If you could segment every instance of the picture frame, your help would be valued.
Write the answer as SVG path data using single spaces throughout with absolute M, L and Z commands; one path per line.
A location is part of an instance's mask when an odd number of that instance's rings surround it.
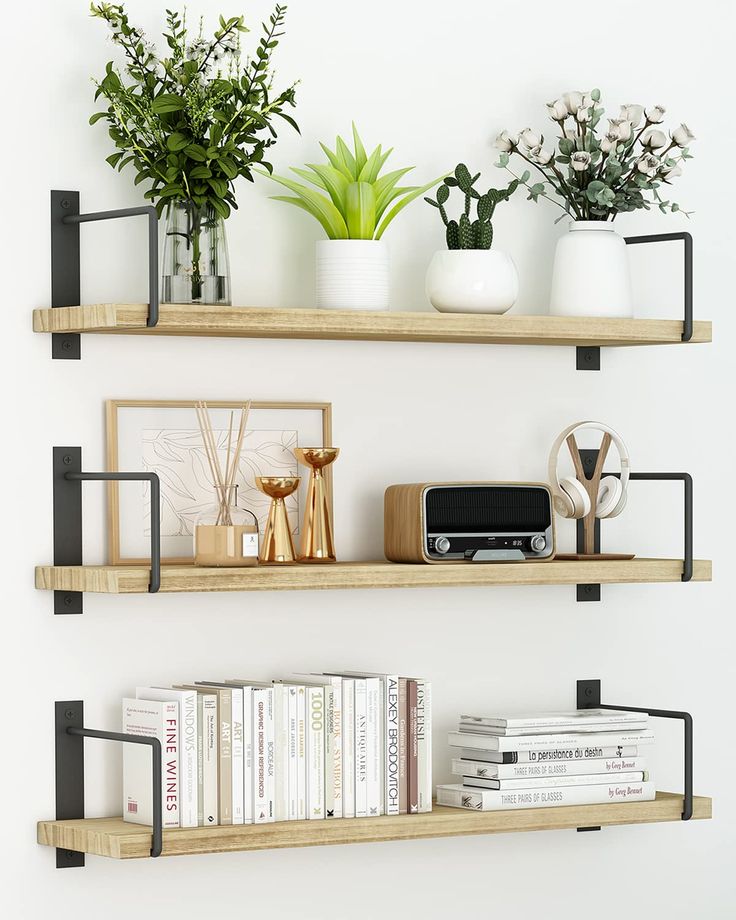
M 161 563 L 171 565 L 193 564 L 193 528 L 198 514 L 217 503 L 195 410 L 196 400 L 156 400 L 111 399 L 106 401 L 106 463 L 108 471 L 155 471 L 161 480 Z M 332 404 L 327 402 L 252 401 L 238 474 L 238 503 L 256 514 L 262 534 L 271 500 L 256 488 L 256 475 L 301 475 L 300 488 L 285 501 L 297 546 L 310 470 L 299 467 L 292 451 L 298 446 L 323 447 L 332 446 Z M 150 548 L 150 484 L 110 482 L 108 486 L 108 560 L 111 565 L 148 565 Z M 231 412 L 237 427 L 240 411 L 248 400 L 206 400 L 218 446 L 224 452 Z M 325 470 L 331 512 L 332 510 L 331 469 Z

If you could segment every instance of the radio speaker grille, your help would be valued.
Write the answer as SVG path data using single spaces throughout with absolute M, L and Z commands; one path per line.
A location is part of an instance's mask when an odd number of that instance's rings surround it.
M 537 487 L 463 486 L 459 487 L 432 487 L 426 491 L 426 523 L 428 533 L 543 532 L 551 525 L 550 499 L 547 490 Z

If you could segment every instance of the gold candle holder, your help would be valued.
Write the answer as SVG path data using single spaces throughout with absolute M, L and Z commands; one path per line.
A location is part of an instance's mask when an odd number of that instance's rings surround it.
M 255 481 L 257 488 L 272 499 L 259 555 L 260 562 L 286 564 L 295 562 L 295 553 L 284 499 L 290 495 L 298 488 L 302 477 L 256 477 Z
M 312 563 L 331 563 L 336 561 L 332 532 L 328 499 L 328 491 L 323 472 L 324 468 L 332 464 L 339 454 L 339 448 L 297 448 L 294 452 L 298 462 L 311 468 L 306 507 L 303 520 L 299 562 Z

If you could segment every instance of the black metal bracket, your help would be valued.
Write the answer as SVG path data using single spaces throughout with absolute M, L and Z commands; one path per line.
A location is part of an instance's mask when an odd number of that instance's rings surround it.
M 81 300 L 80 281 L 80 246 L 79 225 L 83 223 L 134 216 L 148 216 L 148 246 L 149 302 L 147 326 L 152 327 L 157 324 L 159 309 L 158 274 L 158 218 L 154 206 L 143 206 L 80 214 L 80 192 L 51 190 L 51 251 L 52 307 L 58 307 L 79 305 Z M 79 359 L 81 355 L 80 338 L 79 333 L 53 333 L 52 338 L 52 359 Z
M 682 342 L 689 342 L 693 334 L 693 242 L 691 234 L 687 232 L 673 232 L 675 233 L 655 234 L 627 237 L 623 238 L 626 244 L 631 245 L 660 242 L 683 241 L 684 245 L 684 308 L 683 331 L 681 338 Z M 601 370 L 600 359 L 600 346 L 576 346 L 576 369 L 584 371 L 590 370 L 597 371 Z
M 162 768 L 161 743 L 158 738 L 84 728 L 84 701 L 56 701 L 55 709 L 56 820 L 70 820 L 84 818 L 84 737 L 146 745 L 152 748 L 152 801 L 153 821 L 151 857 L 161 856 L 163 839 L 162 814 Z M 56 854 L 56 868 L 81 867 L 85 866 L 85 853 L 57 847 Z
M 631 472 L 629 477 L 630 481 L 683 481 L 683 530 L 684 544 L 682 582 L 691 581 L 693 574 L 693 478 L 688 472 L 645 472 L 641 473 Z M 601 601 L 601 584 L 577 584 L 577 602 Z M 586 478 L 591 478 L 597 461 L 599 449 L 579 449 Z M 584 552 L 584 537 L 583 520 L 577 520 L 577 553 Z M 601 553 L 600 520 L 596 519 L 594 534 L 594 553 Z M 610 473 L 603 472 L 603 476 L 612 476 L 620 478 L 620 472 Z
M 621 705 L 601 704 L 601 680 L 577 680 L 577 709 L 595 708 L 599 709 L 620 710 L 645 713 L 653 717 L 679 720 L 684 723 L 684 787 L 682 820 L 691 820 L 693 813 L 693 719 L 690 713 L 646 707 L 636 707 Z
M 151 488 L 151 575 L 149 585 L 149 594 L 159 592 L 161 577 L 160 520 L 160 482 L 157 474 L 150 472 L 83 472 L 81 468 L 81 447 L 53 447 L 53 522 L 54 566 L 82 566 L 82 492 L 81 485 L 83 481 L 149 481 Z M 72 591 L 54 591 L 54 614 L 81 614 L 83 610 L 82 592 Z

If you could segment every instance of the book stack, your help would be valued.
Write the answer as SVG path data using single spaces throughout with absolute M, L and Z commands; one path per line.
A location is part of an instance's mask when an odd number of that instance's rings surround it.
M 302 675 L 266 682 L 238 679 L 194 682 L 167 687 L 137 687 L 135 697 L 122 700 L 122 732 L 159 738 L 162 749 L 162 811 L 164 828 L 412 814 L 432 810 L 431 685 L 427 680 L 390 674 L 346 672 Z M 143 745 L 123 744 L 123 816 L 126 821 L 149 825 L 154 821 L 150 749 Z
M 437 804 L 486 811 L 648 800 L 655 799 L 655 789 L 643 751 L 655 740 L 646 714 L 614 710 L 587 709 L 568 712 L 523 714 L 504 717 L 461 716 L 459 730 L 449 732 L 449 742 L 453 750 L 452 773 L 462 779 L 457 783 L 437 786 Z

